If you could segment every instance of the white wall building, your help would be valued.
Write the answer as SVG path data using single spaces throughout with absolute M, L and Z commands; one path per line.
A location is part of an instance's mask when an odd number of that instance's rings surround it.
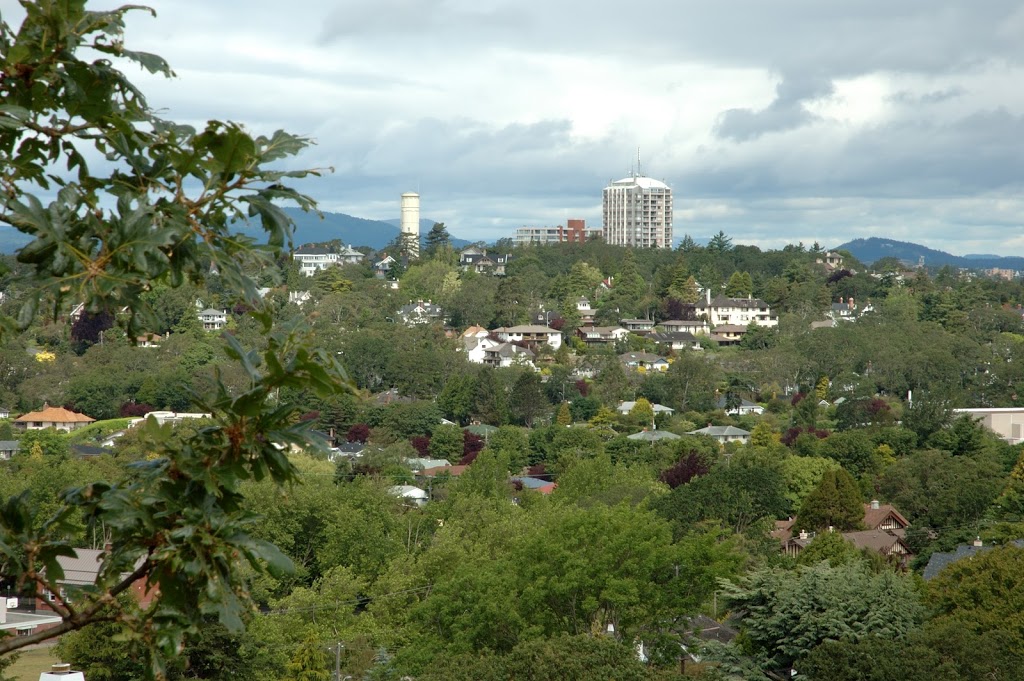
M 500 327 L 494 330 L 499 339 L 506 342 L 522 342 L 534 344 L 544 343 L 557 350 L 562 345 L 562 337 L 561 332 L 545 326 L 533 325 L 521 325 L 510 327 Z
M 667 184 L 645 176 L 636 175 L 613 182 L 603 190 L 603 235 L 606 242 L 612 245 L 652 248 L 671 248 L 673 237 L 673 209 L 672 190 Z
M 696 305 L 696 314 L 705 315 L 712 328 L 728 325 L 742 326 L 746 327 L 752 322 L 759 326 L 774 327 L 778 325 L 778 317 L 773 314 L 768 304 L 763 300 L 750 297 L 744 298 L 732 298 L 720 295 L 711 300 L 710 292 L 707 292 L 704 299 Z

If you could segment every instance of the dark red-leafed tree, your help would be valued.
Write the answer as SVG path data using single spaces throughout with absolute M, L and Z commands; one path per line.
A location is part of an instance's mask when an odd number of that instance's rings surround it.
M 674 464 L 660 474 L 659 480 L 673 489 L 689 482 L 694 478 L 709 473 L 710 467 L 704 456 L 695 451 L 691 451 L 683 456 Z
M 410 443 L 422 458 L 429 458 L 430 437 L 421 435 L 419 436 L 414 436 L 410 439 Z
M 348 430 L 346 436 L 347 442 L 357 442 L 365 444 L 369 438 L 370 432 L 370 428 L 368 424 L 363 423 L 359 423 L 351 426 Z

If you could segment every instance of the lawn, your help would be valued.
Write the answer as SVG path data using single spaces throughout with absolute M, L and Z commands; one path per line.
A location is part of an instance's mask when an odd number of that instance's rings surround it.
M 23 651 L 17 661 L 7 670 L 8 676 L 17 681 L 38 681 L 40 674 L 50 669 L 51 665 L 59 661 L 53 654 L 53 646 L 42 646 Z

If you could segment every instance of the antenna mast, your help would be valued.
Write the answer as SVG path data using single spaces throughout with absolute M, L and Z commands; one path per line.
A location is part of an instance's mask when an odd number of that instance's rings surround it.
M 643 176 L 641 168 L 640 153 L 640 148 L 638 145 L 637 154 L 637 175 L 642 177 Z

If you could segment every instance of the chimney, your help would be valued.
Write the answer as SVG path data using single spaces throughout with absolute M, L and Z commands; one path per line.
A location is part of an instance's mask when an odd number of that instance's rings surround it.
M 877 499 L 873 499 L 870 503 L 870 508 L 873 510 L 877 510 L 880 508 L 880 504 L 878 500 Z
M 43 673 L 39 676 L 40 681 L 86 681 L 83 672 L 72 671 L 70 663 L 54 663 L 49 671 Z
M 973 542 L 973 546 L 976 547 L 982 547 L 983 543 L 979 536 L 976 536 L 976 538 Z
M 856 308 L 855 301 L 854 297 L 852 295 L 848 300 L 848 306 L 851 310 Z
M 799 539 L 804 540 L 808 539 L 808 534 L 806 530 L 801 530 L 799 534 Z

